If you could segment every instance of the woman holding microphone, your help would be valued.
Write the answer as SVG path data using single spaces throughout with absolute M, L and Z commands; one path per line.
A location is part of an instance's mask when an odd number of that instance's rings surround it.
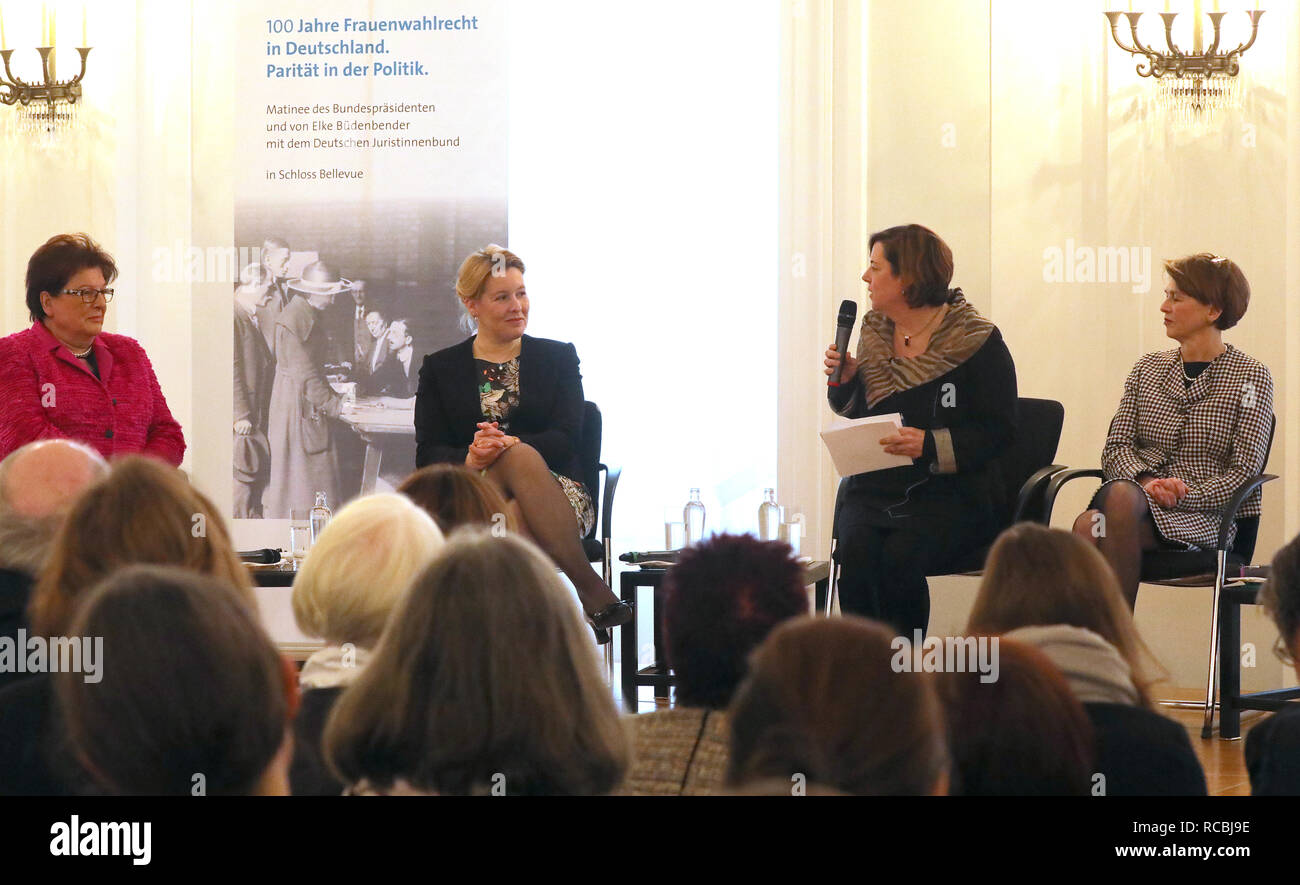
M 863 320 L 856 355 L 840 354 L 833 344 L 825 353 L 826 374 L 840 380 L 827 391 L 830 406 L 848 419 L 900 412 L 904 427 L 880 441 L 886 453 L 910 457 L 913 464 L 851 476 L 839 511 L 839 538 L 841 611 L 880 619 L 907 636 L 928 626 L 930 602 L 926 575 L 991 539 L 997 525 L 998 480 L 992 460 L 1014 439 L 1017 395 L 1015 367 L 998 329 L 970 305 L 959 288 L 948 289 L 953 273 L 952 250 L 932 230 L 913 223 L 880 231 L 870 236 L 871 261 L 864 275 L 871 307 Z

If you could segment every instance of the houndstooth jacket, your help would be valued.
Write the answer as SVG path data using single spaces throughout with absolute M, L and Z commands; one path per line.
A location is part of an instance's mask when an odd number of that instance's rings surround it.
M 1148 495 L 1148 503 L 1157 529 L 1164 538 L 1211 550 L 1216 544 L 1220 514 L 1239 485 L 1263 470 L 1268 448 L 1273 411 L 1273 382 L 1268 368 L 1230 345 L 1187 388 L 1178 349 L 1142 356 L 1128 377 L 1117 412 L 1112 420 L 1102 456 L 1102 467 L 1107 479 L 1134 479 L 1140 474 L 1180 478 L 1190 491 L 1173 509 L 1164 508 Z M 1243 504 L 1238 517 L 1258 516 L 1261 512 L 1261 495 L 1258 489 Z

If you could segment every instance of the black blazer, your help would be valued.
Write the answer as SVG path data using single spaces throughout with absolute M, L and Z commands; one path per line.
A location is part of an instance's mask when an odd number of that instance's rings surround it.
M 519 360 L 520 404 L 510 417 L 512 434 L 539 451 L 551 470 L 582 483 L 582 472 L 579 457 L 584 400 L 577 354 L 573 344 L 523 335 Z M 463 465 L 478 422 L 484 421 L 479 396 L 472 338 L 425 357 L 420 370 L 414 417 L 417 444 L 416 463 L 418 468 L 433 463 L 454 463 Z
M 1179 724 L 1155 712 L 1132 706 L 1104 703 L 1086 703 L 1084 708 L 1094 727 L 1097 750 L 1097 771 L 1106 776 L 1105 794 L 1109 796 L 1207 796 L 1207 787 L 1203 771 L 1189 740 L 1186 729 Z

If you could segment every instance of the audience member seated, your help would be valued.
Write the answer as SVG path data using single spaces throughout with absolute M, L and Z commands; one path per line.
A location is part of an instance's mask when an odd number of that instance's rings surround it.
M 515 526 L 511 512 L 497 487 L 479 474 L 459 465 L 440 463 L 420 468 L 408 476 L 397 489 L 426 511 L 445 535 L 463 525 L 499 526 L 504 529 L 514 530 Z
M 84 488 L 108 471 L 103 458 L 88 446 L 68 440 L 43 440 L 25 445 L 0 461 L 0 637 L 13 640 L 16 648 L 24 647 L 28 625 L 26 615 L 32 584 L 45 565 L 56 533 L 68 508 Z M 0 689 L 29 675 L 0 663 Z M 24 631 L 23 641 L 19 643 L 19 629 Z
M 59 673 L 54 678 L 58 705 L 72 749 L 101 790 L 114 795 L 289 795 L 288 766 L 293 747 L 289 723 L 297 698 L 294 665 L 279 655 L 240 593 L 229 583 L 175 567 L 135 566 L 120 570 L 89 593 L 71 626 L 71 635 L 102 638 L 105 666 L 98 681 L 89 681 L 80 673 Z
M 991 550 L 966 631 L 972 634 L 999 634 L 1038 647 L 1060 669 L 1094 725 L 1099 779 L 1093 792 L 1108 795 L 1205 795 L 1205 778 L 1184 727 L 1154 712 L 1147 687 L 1152 683 L 1141 660 L 1152 657 L 1140 639 L 1114 573 L 1101 553 L 1074 534 L 1023 522 L 1004 531 Z
M 443 550 L 415 581 L 391 619 L 368 665 L 337 702 L 324 731 L 324 754 L 334 773 L 356 794 L 387 793 L 545 795 L 606 794 L 621 782 L 628 764 L 627 739 L 578 610 L 547 556 L 518 535 L 495 537 L 483 530 L 463 528 L 452 535 Z
M 56 536 L 47 567 L 34 588 L 28 611 L 32 635 L 44 638 L 69 636 L 75 609 L 91 588 L 120 568 L 134 564 L 175 565 L 228 582 L 251 613 L 257 610 L 248 571 L 231 547 L 225 525 L 217 509 L 177 471 L 154 459 L 137 456 L 114 462 L 106 478 L 88 488 L 69 511 Z M 64 728 L 54 709 L 50 674 L 42 672 L 0 691 L 0 795 L 64 795 L 88 786 L 84 773 L 66 752 Z
M 1300 706 L 1292 705 L 1282 711 L 1254 725 L 1246 735 L 1245 758 L 1253 795 L 1300 795 Z M 1276 649 L 1281 659 L 1292 665 L 1300 677 L 1300 548 L 1300 535 L 1278 551 L 1273 560 L 1269 579 L 1261 591 L 1260 600 L 1278 629 L 1279 635 Z
M 297 624 L 304 633 L 322 638 L 328 645 L 308 658 L 301 672 L 302 701 L 295 723 L 296 746 L 290 776 L 294 795 L 340 795 L 344 786 L 329 773 L 321 754 L 321 736 L 329 712 L 344 688 L 356 679 L 366 665 L 392 611 L 415 576 L 426 566 L 443 544 L 443 535 L 428 514 L 399 494 L 380 494 L 354 499 L 334 516 L 312 547 L 293 584 L 292 605 Z
M 916 671 L 894 672 L 893 633 L 882 624 L 853 616 L 833 619 L 798 618 L 776 628 L 752 656 L 749 675 L 737 691 L 730 707 L 731 738 L 728 783 L 749 794 L 755 781 L 776 793 L 838 791 L 854 795 L 944 795 L 948 784 L 948 760 L 941 707 L 930 674 Z
M 619 793 L 631 795 L 695 795 L 720 793 L 724 790 L 729 738 L 725 708 L 746 672 L 748 656 L 779 623 L 809 611 L 801 567 L 787 544 L 774 541 L 762 542 L 749 535 L 719 535 L 686 550 L 665 578 L 664 620 L 668 659 L 676 675 L 676 708 L 626 718 L 634 749 L 632 767 Z
M 1093 728 L 1083 708 L 1058 668 L 1038 649 L 1002 637 L 998 641 L 998 672 L 990 683 L 980 671 L 970 667 L 966 672 L 944 672 L 938 679 L 939 692 L 945 708 L 949 746 L 952 759 L 950 794 L 972 796 L 1012 795 L 1017 796 L 1089 795 L 1094 759 Z

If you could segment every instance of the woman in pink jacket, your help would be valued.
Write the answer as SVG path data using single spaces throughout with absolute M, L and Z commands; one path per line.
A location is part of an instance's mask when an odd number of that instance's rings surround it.
M 86 234 L 61 234 L 50 239 L 28 260 L 26 301 L 33 321 L 31 328 L 0 339 L 0 458 L 28 442 L 45 438 L 69 438 L 89 444 L 107 458 L 126 453 L 146 453 L 178 467 L 186 448 L 183 432 L 170 413 L 149 360 L 139 343 L 131 338 L 101 331 L 117 270 L 113 258 Z

